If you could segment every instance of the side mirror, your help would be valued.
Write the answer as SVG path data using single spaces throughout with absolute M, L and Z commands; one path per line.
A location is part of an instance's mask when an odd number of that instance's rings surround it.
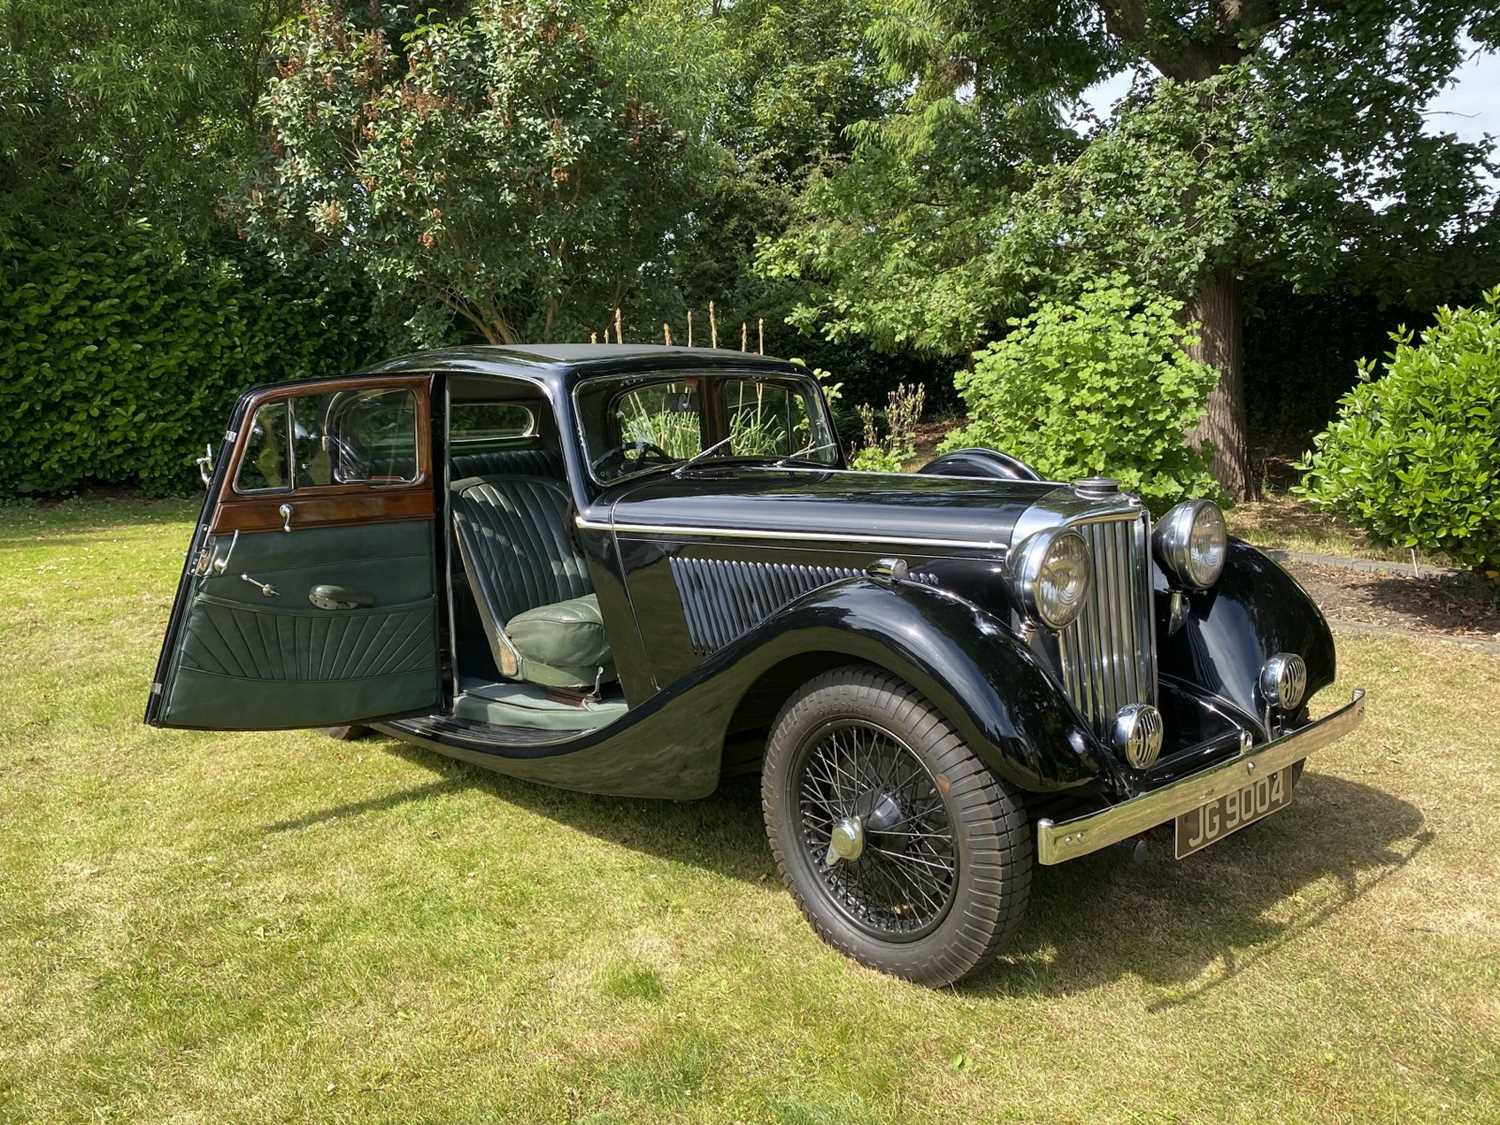
M 215 458 L 211 443 L 207 443 L 205 447 L 205 455 L 195 460 L 203 486 L 206 490 L 211 482 Z

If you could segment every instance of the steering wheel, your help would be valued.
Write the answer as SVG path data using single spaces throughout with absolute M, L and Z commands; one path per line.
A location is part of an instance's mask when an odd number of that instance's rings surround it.
M 653 443 L 644 439 L 636 439 L 617 446 L 607 451 L 592 462 L 591 467 L 598 476 L 616 475 L 625 470 L 641 466 L 649 457 L 663 464 L 671 464 L 680 460 Z

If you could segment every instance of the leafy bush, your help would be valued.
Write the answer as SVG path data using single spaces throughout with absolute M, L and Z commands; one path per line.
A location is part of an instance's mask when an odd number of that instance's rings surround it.
M 1391 334 L 1396 348 L 1386 359 L 1384 376 L 1375 379 L 1375 363 L 1363 359 L 1357 367 L 1361 382 L 1341 398 L 1339 415 L 1328 429 L 1314 439 L 1315 448 L 1296 466 L 1306 473 L 1294 492 L 1316 505 L 1345 515 L 1379 542 L 1443 552 L 1461 564 L 1477 568 L 1500 564 L 1500 377 L 1500 289 L 1484 293 L 1483 307 L 1437 310 L 1435 325 L 1423 332 L 1419 343 L 1404 329 Z
M 1159 297 L 1145 299 L 1117 276 L 1089 286 L 1076 304 L 1047 300 L 1027 317 L 1010 321 L 1013 331 L 976 353 L 974 369 L 955 376 L 970 422 L 949 434 L 941 448 L 994 447 L 1028 462 L 1047 478 L 1066 480 L 1099 475 L 1113 476 L 1158 512 L 1187 496 L 1219 496 L 1206 451 L 1192 451 L 1184 435 L 1197 421 L 1218 375 L 1185 352 L 1189 333 L 1177 319 L 1181 305 Z
M 378 357 L 390 348 L 390 337 L 375 328 L 368 300 L 308 277 L 282 274 L 251 253 L 186 262 L 161 256 L 143 231 L 61 242 L 40 238 L 12 246 L 0 261 L 0 495 L 59 495 L 88 484 L 133 485 L 150 494 L 184 493 L 197 484 L 192 460 L 209 440 L 218 443 L 235 397 L 251 385 L 306 376 L 340 374 Z
M 851 461 L 851 467 L 858 470 L 880 472 L 900 472 L 906 463 L 912 460 L 916 453 L 915 428 L 925 407 L 925 387 L 918 385 L 909 387 L 899 383 L 889 394 L 885 413 L 886 433 L 883 439 L 880 435 L 875 410 L 867 403 L 861 403 L 857 410 L 863 429 L 863 444 Z

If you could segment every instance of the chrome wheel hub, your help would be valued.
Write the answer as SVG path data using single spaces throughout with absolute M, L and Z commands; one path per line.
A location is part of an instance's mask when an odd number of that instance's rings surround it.
M 825 862 L 829 867 L 840 860 L 853 861 L 859 859 L 864 847 L 864 830 L 862 819 L 858 817 L 845 817 L 835 825 L 830 835 L 830 842 Z

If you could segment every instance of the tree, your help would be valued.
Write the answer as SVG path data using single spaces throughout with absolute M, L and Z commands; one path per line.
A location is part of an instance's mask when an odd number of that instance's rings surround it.
M 756 241 L 782 233 L 811 174 L 846 161 L 853 146 L 846 129 L 853 123 L 883 114 L 890 92 L 881 69 L 861 31 L 874 12 L 866 0 L 740 0 L 700 14 L 713 27 L 715 88 L 705 133 L 721 155 L 716 173 L 673 241 L 670 270 L 681 306 L 661 311 L 679 318 L 688 306 L 702 309 L 709 298 L 740 315 L 765 316 L 768 330 L 783 338 L 786 296 L 780 286 L 757 274 L 752 266 Z M 800 341 L 794 355 L 806 349 Z
M 912 91 L 900 113 L 862 127 L 854 161 L 804 193 L 800 223 L 763 249 L 763 269 L 808 283 L 800 319 L 829 333 L 871 335 L 937 349 L 971 350 L 1005 318 L 1045 293 L 1077 294 L 1086 280 L 1123 268 L 1134 284 L 1184 299 L 1201 329 L 1195 354 L 1220 372 L 1197 435 L 1212 448 L 1215 475 L 1235 497 L 1252 490 L 1244 420 L 1241 326 L 1244 289 L 1271 278 L 1309 290 L 1334 283 L 1363 286 L 1404 299 L 1441 291 L 1454 247 L 1493 249 L 1496 223 L 1486 148 L 1425 131 L 1424 107 L 1456 70 L 1465 36 L 1491 37 L 1495 17 L 1454 1 L 1284 4 L 1281 0 L 1096 0 L 905 0 L 870 31 L 892 73 L 906 76 Z M 1089 121 L 1076 100 L 1089 85 L 1124 70 L 1137 72 L 1134 88 L 1105 121 Z
M 335 0 L 311 0 L 276 42 L 277 72 L 262 103 L 274 158 L 247 196 L 246 225 L 290 256 L 313 254 L 358 265 L 385 290 L 458 315 L 489 342 L 579 337 L 658 274 L 672 237 L 713 169 L 713 150 L 692 127 L 707 96 L 700 61 L 712 56 L 711 45 L 691 40 L 705 25 L 662 4 L 641 4 L 622 12 L 583 0 L 495 0 L 438 11 L 379 3 L 347 9 Z
M 248 4 L 233 0 L 90 0 L 0 0 L 0 246 L 13 242 L 22 224 L 92 237 L 103 223 L 145 222 L 165 241 L 194 241 L 218 226 L 217 210 L 257 148 L 251 113 L 263 81 L 269 32 L 293 6 L 294 0 L 265 0 Z

